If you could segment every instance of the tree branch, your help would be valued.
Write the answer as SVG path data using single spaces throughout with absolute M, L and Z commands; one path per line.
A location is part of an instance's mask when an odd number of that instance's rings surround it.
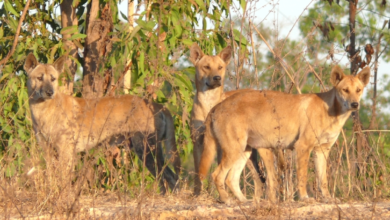
M 6 63 L 13 54 L 16 48 L 17 43 L 19 38 L 20 31 L 23 21 L 25 18 L 28 8 L 29 8 L 30 0 L 27 0 L 26 4 L 22 13 L 22 15 L 19 21 L 17 29 L 14 40 L 13 45 L 11 49 L 8 53 L 6 57 L 0 61 L 0 66 Z

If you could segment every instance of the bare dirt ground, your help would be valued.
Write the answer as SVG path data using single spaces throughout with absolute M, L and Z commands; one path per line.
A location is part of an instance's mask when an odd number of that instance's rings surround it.
M 102 196 L 98 196 L 93 198 L 81 196 L 78 203 L 72 208 L 70 212 L 63 211 L 63 212 L 44 210 L 37 211 L 29 208 L 28 201 L 32 199 L 20 197 L 12 202 L 6 203 L 2 203 L 0 209 L 0 218 L 3 219 L 154 219 L 158 220 L 167 219 L 263 219 L 390 219 L 390 201 L 366 202 L 353 202 L 334 204 L 315 203 L 309 204 L 295 201 L 291 202 L 284 202 L 276 205 L 272 205 L 264 201 L 256 205 L 251 202 L 244 204 L 237 204 L 227 205 L 218 203 L 216 199 L 206 194 L 204 194 L 196 198 L 192 197 L 190 191 L 183 191 L 178 194 L 172 194 L 164 196 L 154 195 L 143 195 L 136 199 L 130 199 L 122 196 L 117 193 L 108 193 Z M 18 204 L 16 209 L 13 204 Z

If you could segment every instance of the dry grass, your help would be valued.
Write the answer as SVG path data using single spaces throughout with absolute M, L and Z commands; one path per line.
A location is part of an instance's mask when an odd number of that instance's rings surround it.
M 33 219 L 146 219 L 384 219 L 390 217 L 389 201 L 373 202 L 351 202 L 340 204 L 324 204 L 320 203 L 308 204 L 297 202 L 286 202 L 278 204 L 271 204 L 264 200 L 258 204 L 242 204 L 234 203 L 230 205 L 220 204 L 207 194 L 203 194 L 197 198 L 191 197 L 191 191 L 184 190 L 179 193 L 162 196 L 152 192 L 145 193 L 137 198 L 130 198 L 129 196 L 114 192 L 103 193 L 96 195 L 86 195 L 80 196 L 78 200 L 71 210 L 65 211 L 59 211 L 49 210 L 40 212 L 40 213 L 33 211 L 34 203 L 34 198 L 20 193 L 16 193 L 17 198 L 15 202 L 19 208 L 19 212 L 12 204 L 9 197 L 1 202 L 5 219 L 18 219 L 22 218 Z

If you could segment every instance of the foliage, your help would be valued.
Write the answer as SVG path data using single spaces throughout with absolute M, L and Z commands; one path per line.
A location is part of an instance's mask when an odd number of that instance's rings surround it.
M 184 176 L 194 170 L 191 163 L 192 145 L 189 126 L 194 92 L 195 69 L 185 61 L 188 54 L 188 49 L 194 42 L 198 43 L 206 54 L 214 54 L 229 44 L 235 48 L 234 60 L 231 62 L 227 76 L 226 90 L 231 90 L 237 87 L 244 88 L 269 89 L 297 93 L 281 64 L 279 58 L 273 55 L 258 34 L 244 17 L 235 17 L 231 23 L 231 2 L 226 0 L 204 1 L 198 0 L 140 1 L 146 6 L 144 11 L 137 12 L 134 29 L 129 32 L 129 24 L 120 20 L 127 20 L 126 16 L 119 12 L 115 0 L 100 0 L 100 9 L 109 3 L 112 16 L 113 31 L 108 34 L 110 46 L 99 64 L 99 74 L 104 75 L 107 70 L 112 71 L 114 94 L 122 94 L 121 87 L 126 69 L 130 68 L 132 76 L 131 94 L 153 100 L 166 106 L 174 117 L 176 129 L 176 138 L 184 165 Z M 67 52 L 63 35 L 70 34 L 70 39 L 77 47 L 79 57 L 68 57 L 77 63 L 77 73 L 73 95 L 81 97 L 82 85 L 80 77 L 85 73 L 82 67 L 84 63 L 83 50 L 86 43 L 88 4 L 92 1 L 82 0 L 73 0 L 72 4 L 76 7 L 78 25 L 62 28 L 58 7 L 63 0 L 54 0 L 49 2 L 42 0 L 35 0 L 30 6 L 29 12 L 23 24 L 16 51 L 7 63 L 0 68 L 0 180 L 15 180 L 32 187 L 35 184 L 37 190 L 46 190 L 44 195 L 51 198 L 52 204 L 56 204 L 56 194 L 44 188 L 50 186 L 45 184 L 32 183 L 20 177 L 31 168 L 29 160 L 38 160 L 34 163 L 50 163 L 43 160 L 40 147 L 35 140 L 28 103 L 26 84 L 27 78 L 23 70 L 23 63 L 28 53 L 33 52 L 41 63 L 51 63 Z M 303 93 L 323 91 L 329 87 L 329 75 L 332 64 L 339 62 L 346 55 L 344 51 L 348 43 L 348 1 L 338 1 L 341 5 L 331 5 L 326 1 L 317 1 L 300 20 L 299 25 L 303 39 L 299 41 L 281 38 L 276 30 L 261 24 L 254 25 L 266 39 L 276 53 L 287 63 L 295 81 Z M 134 196 L 142 181 L 140 173 L 145 172 L 141 160 L 126 151 L 122 150 L 122 160 L 112 168 L 109 160 L 100 152 L 89 152 L 94 156 L 88 164 L 82 159 L 86 156 L 81 155 L 77 169 L 80 179 L 88 165 L 94 168 L 95 176 L 100 176 L 91 184 L 105 190 L 119 190 L 130 193 Z M 362 10 L 358 14 L 357 42 L 362 55 L 367 42 L 375 45 L 380 34 L 384 35 L 381 45 L 383 52 L 380 58 L 390 61 L 389 28 L 383 26 L 384 16 L 390 9 L 381 7 L 377 1 L 360 1 L 359 6 Z M 25 5 L 24 0 L 0 0 L 0 60 L 6 56 L 12 45 L 20 15 Z M 343 183 L 353 171 L 347 169 L 350 161 L 342 150 L 343 145 L 350 152 L 354 152 L 354 146 L 347 145 L 356 137 L 352 130 L 352 123 L 350 119 L 346 126 L 346 140 L 341 137 L 330 158 L 343 158 L 343 161 L 337 164 L 337 169 L 330 169 L 330 184 Z M 389 134 L 378 132 L 370 135 L 371 151 L 367 158 L 375 158 L 375 164 L 367 169 L 375 169 L 390 157 Z M 377 95 L 378 113 L 378 129 L 389 129 L 390 125 L 389 103 L 390 77 L 384 76 Z M 369 126 L 371 118 L 371 99 L 373 91 L 369 89 L 364 100 L 360 112 L 364 129 Z M 333 193 L 341 195 L 348 195 L 349 191 L 341 184 Z M 381 175 L 388 175 L 389 164 L 385 162 L 386 167 L 380 166 Z M 147 187 L 153 187 L 152 175 L 146 175 Z M 239 10 L 244 10 L 247 1 L 241 0 Z M 367 175 L 367 179 L 373 182 L 377 176 Z M 386 186 L 386 181 L 370 185 Z M 38 197 L 42 203 L 46 203 L 46 197 Z M 311 176 L 311 184 L 315 184 L 315 178 Z M 369 196 L 371 191 L 362 192 Z M 111 95 L 109 89 L 105 95 Z M 111 180 L 114 175 L 115 181 Z
M 194 67 L 183 67 L 179 70 L 174 66 L 186 53 L 193 42 L 199 43 L 206 53 L 213 53 L 228 45 L 227 34 L 219 30 L 220 23 L 229 12 L 228 1 L 223 0 L 214 2 L 192 1 L 159 1 L 151 2 L 150 10 L 142 11 L 136 20 L 136 25 L 133 31 L 128 32 L 128 24 L 120 21 L 119 16 L 127 20 L 123 15 L 119 15 L 116 1 L 110 0 L 100 1 L 102 9 L 105 4 L 110 4 L 114 29 L 109 35 L 112 45 L 109 55 L 104 57 L 104 65 L 100 66 L 99 73 L 103 75 L 106 70 L 113 69 L 114 86 L 121 88 L 121 78 L 125 71 L 128 57 L 131 57 L 132 87 L 130 94 L 153 99 L 157 102 L 162 103 L 173 113 L 176 127 L 176 137 L 181 150 L 182 161 L 192 156 L 192 144 L 189 131 L 189 124 L 194 88 L 193 84 L 195 72 Z M 87 1 L 74 1 L 78 21 L 78 25 L 61 28 L 60 17 L 57 10 L 61 1 L 55 0 L 48 4 L 44 1 L 35 1 L 30 5 L 29 12 L 23 24 L 16 51 L 8 62 L 1 69 L 0 89 L 5 92 L 1 93 L 0 121 L 1 135 L 0 149 L 1 154 L 7 153 L 19 159 L 15 163 L 22 167 L 23 158 L 29 156 L 20 154 L 21 146 L 15 143 L 21 143 L 25 146 L 36 144 L 29 115 L 28 99 L 25 85 L 26 78 L 23 68 L 23 63 L 27 54 L 31 52 L 43 63 L 51 63 L 66 52 L 64 41 L 60 35 L 71 34 L 70 40 L 77 45 L 81 52 L 85 43 L 86 25 Z M 22 11 L 25 3 L 21 0 L 7 1 L 2 1 L 0 12 L 0 58 L 5 57 L 11 47 L 19 17 L 18 11 Z M 82 56 L 75 60 L 79 71 L 85 60 Z M 79 97 L 81 88 L 75 86 L 74 93 Z M 15 170 L 14 174 L 24 172 L 23 169 Z M 120 90 L 116 89 L 116 94 L 122 94 Z M 81 85 L 77 81 L 74 85 Z M 198 31 L 199 26 L 202 30 Z

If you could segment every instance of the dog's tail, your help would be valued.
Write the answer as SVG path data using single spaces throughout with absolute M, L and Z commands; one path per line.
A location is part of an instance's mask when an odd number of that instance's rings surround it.
M 166 151 L 166 155 L 171 155 L 171 159 L 173 162 L 174 167 L 176 175 L 180 175 L 181 169 L 181 162 L 180 157 L 175 138 L 175 127 L 173 119 L 171 113 L 165 108 L 163 108 L 163 115 L 164 113 L 166 123 L 165 128 L 165 137 L 164 142 Z
M 217 143 L 215 139 L 214 134 L 212 130 L 212 124 L 211 115 L 213 114 L 209 114 L 209 117 L 207 117 L 205 124 L 204 140 L 202 156 L 201 157 L 199 168 L 199 176 L 201 180 L 205 179 L 208 172 L 213 161 L 214 160 L 217 149 Z

